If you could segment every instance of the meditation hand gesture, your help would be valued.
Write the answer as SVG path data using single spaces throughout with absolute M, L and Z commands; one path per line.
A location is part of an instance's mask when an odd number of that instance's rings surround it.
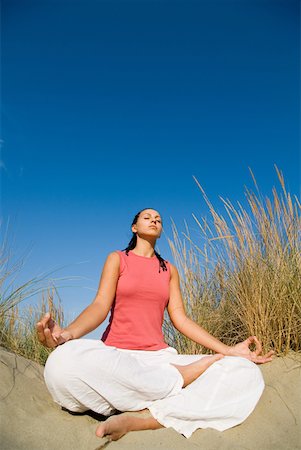
M 261 355 L 262 351 L 262 346 L 256 336 L 251 336 L 244 341 L 231 347 L 229 351 L 228 356 L 238 356 L 246 358 L 257 364 L 262 364 L 273 360 L 272 356 L 276 353 L 272 350 L 265 355 Z M 251 351 L 249 347 L 254 342 L 256 347 L 254 351 Z
M 51 317 L 49 312 L 44 315 L 44 317 L 36 324 L 38 339 L 45 347 L 52 348 L 64 343 L 69 340 L 73 338 L 70 332 L 61 328 Z

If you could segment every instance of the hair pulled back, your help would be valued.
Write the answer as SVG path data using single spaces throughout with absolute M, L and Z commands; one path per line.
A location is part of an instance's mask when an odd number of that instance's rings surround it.
M 132 232 L 132 237 L 128 244 L 128 245 L 125 249 L 121 250 L 125 252 L 128 257 L 128 252 L 136 247 L 137 241 L 137 237 L 136 233 Z M 165 261 L 155 249 L 154 251 L 156 256 L 159 261 L 159 274 L 162 267 L 163 271 L 167 271 L 167 267 L 166 266 Z M 141 210 L 135 215 L 135 216 L 132 222 L 131 226 L 137 223 L 139 217 L 141 213 L 147 209 L 155 209 L 153 208 L 145 208 Z

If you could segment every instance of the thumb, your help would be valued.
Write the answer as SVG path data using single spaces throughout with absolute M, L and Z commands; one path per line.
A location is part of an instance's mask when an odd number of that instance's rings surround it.
M 72 338 L 71 334 L 67 331 L 60 331 L 62 332 L 53 333 L 53 337 L 54 339 L 58 344 L 59 345 L 64 343 L 71 339 L 73 339 Z

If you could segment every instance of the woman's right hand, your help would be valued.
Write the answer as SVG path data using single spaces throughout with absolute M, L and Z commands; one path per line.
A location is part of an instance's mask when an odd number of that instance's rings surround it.
M 36 325 L 37 333 L 40 343 L 49 348 L 53 348 L 73 338 L 72 334 L 68 331 L 61 328 L 51 317 L 50 313 L 48 311 Z

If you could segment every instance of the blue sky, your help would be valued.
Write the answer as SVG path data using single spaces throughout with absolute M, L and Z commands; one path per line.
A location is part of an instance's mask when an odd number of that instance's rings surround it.
M 273 186 L 280 188 L 274 164 L 283 172 L 289 192 L 300 196 L 300 2 L 288 0 L 128 1 L 55 0 L 31 1 L 2 0 L 1 16 L 2 20 L 1 183 L 1 217 L 3 230 L 8 222 L 16 256 L 30 252 L 19 280 L 24 280 L 58 267 L 67 266 L 56 273 L 56 277 L 73 276 L 84 277 L 59 289 L 65 310 L 73 317 L 94 299 L 105 257 L 109 252 L 126 247 L 131 237 L 130 224 L 136 212 L 145 207 L 155 207 L 163 216 L 165 233 L 157 243 L 157 248 L 165 258 L 173 260 L 167 239 L 172 237 L 171 218 L 180 232 L 185 230 L 184 220 L 196 230 L 192 213 L 199 217 L 209 216 L 208 208 L 193 177 L 195 176 L 216 208 L 223 210 L 219 196 L 246 205 L 244 186 L 254 189 L 248 166 L 252 169 L 262 193 L 270 196 Z

